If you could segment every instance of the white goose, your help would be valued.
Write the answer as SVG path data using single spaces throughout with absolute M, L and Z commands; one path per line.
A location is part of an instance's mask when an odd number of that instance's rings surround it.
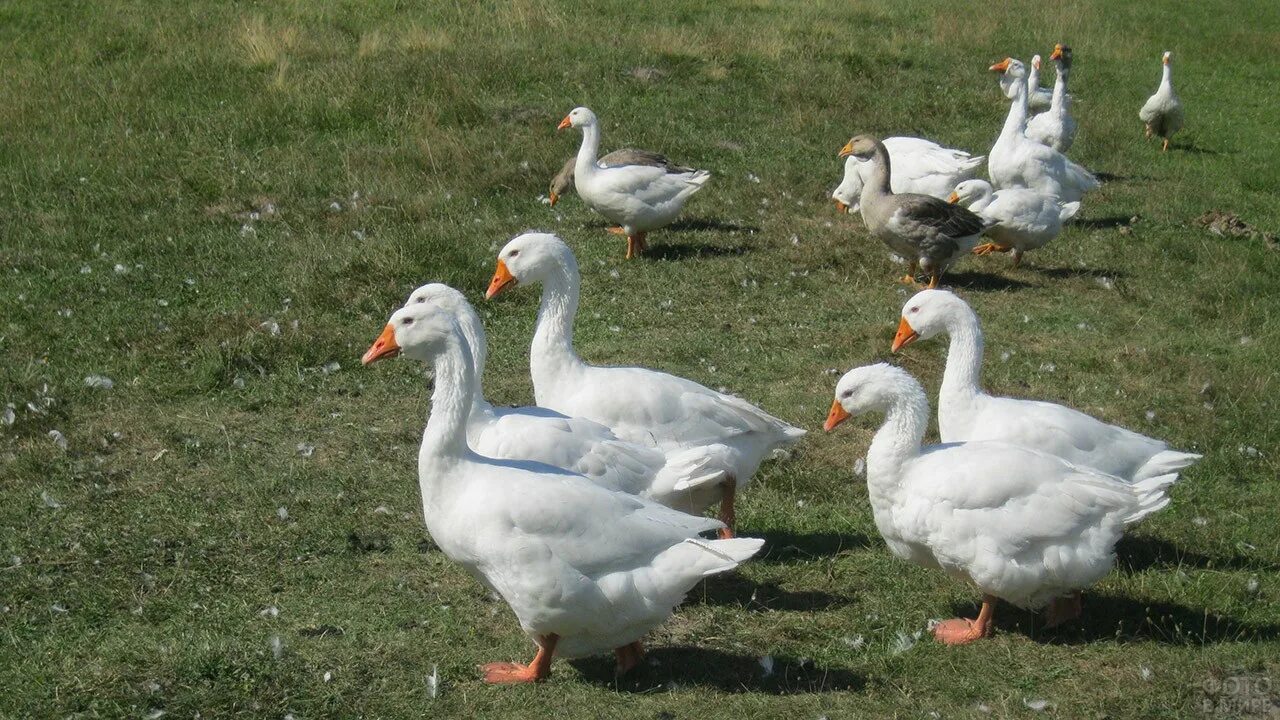
M 645 250 L 647 233 L 662 228 L 674 221 L 688 199 L 709 181 L 711 173 L 707 171 L 646 164 L 603 166 L 597 161 L 600 139 L 599 121 L 594 113 L 584 106 L 573 109 L 560 123 L 557 129 L 578 128 L 584 132 L 574 169 L 575 188 L 585 203 L 598 213 L 619 226 L 614 231 L 627 236 L 627 260 Z
M 399 309 L 362 360 L 366 364 L 398 354 L 433 364 L 436 382 L 419 456 L 419 478 L 426 526 L 440 550 L 505 600 L 538 650 L 531 664 L 491 663 L 482 668 L 486 683 L 533 682 L 547 677 L 554 656 L 577 657 L 614 650 L 622 672 L 639 662 L 642 637 L 667 619 L 688 590 L 707 576 L 732 569 L 759 551 L 764 541 L 754 539 L 702 540 L 697 535 L 723 526 L 716 520 L 692 516 L 637 497 L 596 486 L 585 477 L 539 463 L 491 459 L 476 454 L 467 445 L 467 423 L 474 391 L 473 363 L 462 335 L 449 317 L 419 305 Z
M 1072 145 L 1077 131 L 1077 125 L 1070 113 L 1071 100 L 1067 92 L 1068 79 L 1072 64 L 1072 49 L 1057 43 L 1051 56 L 1056 66 L 1056 76 L 1050 109 L 1028 120 L 1026 133 L 1029 138 L 1063 153 L 1067 152 Z
M 605 488 L 635 494 L 686 512 L 700 513 L 705 507 L 694 504 L 692 494 L 705 485 L 715 490 L 725 481 L 731 468 L 721 466 L 718 462 L 730 452 L 725 446 L 705 445 L 667 453 L 620 439 L 605 426 L 585 418 L 569 417 L 543 407 L 495 407 L 485 399 L 482 384 L 487 348 L 484 327 L 477 313 L 460 291 L 438 282 L 417 287 L 406 303 L 406 307 L 419 305 L 445 314 L 456 322 L 472 356 L 474 379 L 467 427 L 468 443 L 473 450 L 486 457 L 541 462 L 584 475 Z
M 490 298 L 518 283 L 543 285 L 542 298 L 530 354 L 530 366 L 537 404 L 576 417 L 586 417 L 609 427 L 621 438 L 668 451 L 706 445 L 723 445 L 729 450 L 718 461 L 733 466 L 729 478 L 718 486 L 701 485 L 691 489 L 692 502 L 703 507 L 721 501 L 720 516 L 727 527 L 733 528 L 735 496 L 774 450 L 795 444 L 806 433 L 768 414 L 740 398 L 711 390 L 687 379 L 640 367 L 603 367 L 586 364 L 573 349 L 573 323 L 578 304 L 580 280 L 577 263 L 570 249 L 555 235 L 529 232 L 513 239 L 499 252 L 496 270 L 485 296 Z
M 1106 576 L 1115 561 L 1114 548 L 1127 526 L 1168 505 L 1167 489 L 1176 476 L 1155 477 L 1134 485 L 1036 450 L 1002 442 L 967 442 L 921 447 L 930 412 L 923 388 L 905 371 L 882 363 L 850 370 L 838 383 L 825 429 L 829 431 L 850 417 L 866 412 L 885 412 L 885 419 L 866 452 L 868 493 L 876 525 L 894 555 L 929 568 L 937 568 L 976 587 L 984 597 L 977 620 L 953 619 L 937 624 L 934 637 L 947 644 L 969 643 L 988 634 L 997 598 L 1033 610 L 1051 602 L 1049 626 L 1079 615 L 1079 591 Z
M 1171 75 L 1171 52 L 1167 51 L 1162 55 L 1162 79 L 1157 91 L 1148 99 L 1140 111 L 1139 116 L 1145 125 L 1146 137 L 1150 138 L 1153 134 L 1163 138 L 1162 151 L 1167 151 L 1171 137 L 1183 126 L 1184 114 L 1182 105 L 1172 86 Z
M 1079 211 L 1080 201 L 1060 205 L 1057 199 L 1023 188 L 1008 188 L 996 192 L 988 181 L 974 179 L 960 183 L 948 198 L 949 202 L 962 204 L 990 223 L 984 234 L 992 240 L 973 249 L 974 254 L 982 255 L 994 252 L 1012 252 L 1013 268 L 1018 266 L 1025 252 L 1042 247 L 1061 233 L 1064 224 Z
M 931 141 L 914 137 L 892 137 L 882 140 L 892 160 L 890 184 L 893 193 L 910 193 L 928 195 L 942 199 L 961 181 L 974 177 L 984 161 L 984 156 L 974 157 L 963 151 L 944 147 Z M 873 164 L 841 149 L 840 155 L 846 158 L 842 181 L 831 195 L 839 212 L 858 212 L 861 190 L 871 177 Z
M 1011 101 L 1010 110 L 1000 135 L 988 156 L 988 169 L 992 182 L 997 188 L 1024 187 L 1069 202 L 1080 200 L 1084 193 L 1101 185 L 1094 176 L 1082 167 L 1070 161 L 1060 152 L 1032 140 L 1026 136 L 1027 110 L 1025 76 L 1025 67 L 1017 60 L 1007 58 L 999 63 L 992 65 L 990 70 L 1002 73 L 1001 84 Z
M 924 290 L 907 300 L 892 347 L 894 353 L 917 339 L 927 339 L 944 332 L 951 337 L 947 363 L 939 394 L 938 425 L 943 443 L 997 440 L 1034 448 L 1137 484 L 1155 477 L 1178 478 L 1176 473 L 1198 460 L 1201 455 L 1173 450 L 1164 442 L 1098 420 L 1076 410 L 1054 403 L 986 395 L 979 383 L 983 353 L 983 339 L 979 318 L 963 300 L 948 291 Z
M 1033 112 L 1041 112 L 1050 108 L 1052 101 L 1052 92 L 1040 86 L 1040 77 L 1042 62 L 1039 54 L 1032 56 L 1031 66 L 1026 79 L 1026 84 L 1028 95 L 1028 109 Z

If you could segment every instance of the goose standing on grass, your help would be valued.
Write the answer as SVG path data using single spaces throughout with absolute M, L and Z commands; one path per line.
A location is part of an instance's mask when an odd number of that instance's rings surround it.
M 943 198 L 961 181 L 972 178 L 985 160 L 984 156 L 974 157 L 964 151 L 947 148 L 925 139 L 913 137 L 890 137 L 882 140 L 892 160 L 890 183 L 893 193 L 913 193 Z M 872 164 L 850 154 L 846 156 L 842 181 L 832 194 L 837 210 L 842 213 L 859 211 L 859 199 L 863 188 L 873 172 Z
M 1037 54 L 1032 57 L 1030 70 L 1026 79 L 1026 84 L 1028 96 L 1028 108 L 1032 113 L 1045 111 L 1051 107 L 1052 99 L 1052 92 L 1040 86 L 1040 76 L 1042 64 L 1041 56 Z
M 989 224 L 985 234 L 991 240 L 974 248 L 973 253 L 979 255 L 995 252 L 1012 252 L 1013 267 L 1018 267 L 1025 252 L 1042 247 L 1061 233 L 1064 224 L 1079 211 L 1080 201 L 1062 204 L 1058 200 L 1024 188 L 1010 188 L 997 191 L 986 180 L 974 179 L 959 183 L 948 198 L 948 202 L 962 204 L 984 219 Z
M 1056 77 L 1053 90 L 1051 106 L 1047 111 L 1028 120 L 1026 133 L 1028 137 L 1061 153 L 1066 153 L 1073 143 L 1077 130 L 1076 122 L 1070 114 L 1070 99 L 1067 93 L 1068 78 L 1072 64 L 1072 49 L 1057 43 L 1051 56 L 1056 68 Z
M 623 148 L 609 153 L 599 159 L 599 164 L 604 167 L 616 167 L 630 165 L 661 167 L 672 173 L 688 173 L 697 172 L 692 168 L 675 165 L 665 155 L 647 150 L 628 148 Z M 561 170 L 551 180 L 548 196 L 550 206 L 554 207 L 557 203 L 574 185 L 577 155 L 567 158 Z
M 998 188 L 1025 187 L 1047 196 L 1056 196 L 1064 202 L 1074 202 L 1081 199 L 1084 193 L 1097 188 L 1100 184 L 1096 177 L 1052 148 L 1041 144 L 1027 137 L 1027 105 L 1025 77 L 1025 68 L 1021 62 L 1011 58 L 1007 58 L 989 67 L 991 71 L 1001 73 L 1000 82 L 1011 102 L 1009 112 L 1000 135 L 988 156 L 988 169 L 993 185 Z
M 427 528 L 441 551 L 505 600 L 538 650 L 531 664 L 491 663 L 482 667 L 486 683 L 529 683 L 547 678 L 554 656 L 579 657 L 614 650 L 621 673 L 640 662 L 642 636 L 665 621 L 690 589 L 707 576 L 731 570 L 758 552 L 764 541 L 754 539 L 702 540 L 698 534 L 724 527 L 717 520 L 689 515 L 636 497 L 597 486 L 582 476 L 535 462 L 488 459 L 474 452 L 467 445 L 467 426 L 474 389 L 473 362 L 464 338 L 450 317 L 417 304 L 397 310 L 362 360 L 365 365 L 397 354 L 433 364 L 435 388 L 419 455 L 419 479 Z
M 986 225 L 984 221 L 966 208 L 932 196 L 910 193 L 895 194 L 891 188 L 891 159 L 884 143 L 870 136 L 862 135 L 853 138 L 840 151 L 841 156 L 852 156 L 871 163 L 870 175 L 861 192 L 859 200 L 861 214 L 869 232 L 881 240 L 895 253 L 907 260 L 909 268 L 902 282 L 913 283 L 915 270 L 919 268 L 930 275 L 929 287 L 935 287 L 950 264 L 972 250 Z
M 542 299 L 530 353 L 530 367 L 537 404 L 571 416 L 588 418 L 607 426 L 623 439 L 668 451 L 711 445 L 725 449 L 718 462 L 733 467 L 727 479 L 718 485 L 693 487 L 692 502 L 698 511 L 720 501 L 720 517 L 727 527 L 721 537 L 730 537 L 735 517 L 735 495 L 747 485 L 763 460 L 776 450 L 793 445 L 806 433 L 735 396 L 711 390 L 687 379 L 640 367 L 604 367 L 589 365 L 579 358 L 573 347 L 573 324 L 579 300 L 580 275 L 572 251 L 555 234 L 529 233 L 514 238 L 499 253 L 495 272 L 485 296 L 491 298 L 515 284 L 543 284 Z
M 622 440 L 605 426 L 584 418 L 573 418 L 543 407 L 495 407 L 485 399 L 482 383 L 487 347 L 484 329 L 477 313 L 460 291 L 438 282 L 421 286 L 410 295 L 405 307 L 421 306 L 442 313 L 456 322 L 471 354 L 474 369 L 467 432 L 469 446 L 484 457 L 536 461 L 575 472 L 608 489 L 635 494 L 679 510 L 699 512 L 706 507 L 695 507 L 691 494 L 705 486 L 716 489 L 725 481 L 731 469 L 716 464 L 728 451 L 720 446 L 701 446 L 668 453 Z
M 582 130 L 583 138 L 574 166 L 574 181 L 577 192 L 592 209 L 618 226 L 610 231 L 627 236 L 627 259 L 634 257 L 645 250 L 647 233 L 665 227 L 676 219 L 687 200 L 707 183 L 711 176 L 709 171 L 642 164 L 604 166 L 596 160 L 601 138 L 598 117 L 589 108 L 579 107 L 571 111 L 558 125 L 558 129 L 577 128 Z
M 1167 152 L 1171 137 L 1182 128 L 1184 119 L 1183 107 L 1173 88 L 1171 78 L 1171 51 L 1165 51 L 1162 57 L 1162 78 L 1158 89 L 1146 102 L 1140 110 L 1139 117 L 1144 123 L 1147 138 L 1157 135 L 1163 139 L 1162 150 Z
M 839 380 L 825 428 L 828 432 L 850 417 L 867 412 L 884 412 L 885 418 L 866 452 L 868 493 L 876 525 L 894 555 L 929 568 L 936 568 L 975 586 L 984 597 L 977 619 L 950 619 L 935 626 L 934 637 L 945 644 L 964 644 L 989 634 L 997 598 L 1030 610 L 1050 604 L 1047 625 L 1053 626 L 1080 615 L 1079 592 L 1107 575 L 1115 561 L 1114 548 L 1127 526 L 1163 508 L 1170 501 L 1165 492 L 1176 476 L 1162 476 L 1131 484 L 1040 451 L 1003 442 L 967 442 L 921 447 L 930 409 L 923 390 L 916 380 L 899 368 L 881 364 L 852 369 Z
M 1003 441 L 1040 450 L 1132 483 L 1140 483 L 1156 477 L 1177 478 L 1177 474 L 1202 456 L 1170 449 L 1167 443 L 1096 419 L 1081 412 L 1055 403 L 987 395 L 979 384 L 983 355 L 983 335 L 978 317 L 964 301 L 948 291 L 925 290 L 910 298 L 903 308 L 900 324 L 891 349 L 895 352 L 918 339 L 926 339 L 945 333 L 951 337 L 939 398 L 938 425 L 942 442 Z

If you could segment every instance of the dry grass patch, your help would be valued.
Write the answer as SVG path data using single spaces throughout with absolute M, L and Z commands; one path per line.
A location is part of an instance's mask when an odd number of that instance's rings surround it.
M 300 34 L 297 28 L 290 26 L 271 28 L 262 16 L 254 16 L 241 24 L 239 42 L 247 63 L 254 67 L 266 67 L 277 63 L 284 59 L 285 55 L 297 47 Z

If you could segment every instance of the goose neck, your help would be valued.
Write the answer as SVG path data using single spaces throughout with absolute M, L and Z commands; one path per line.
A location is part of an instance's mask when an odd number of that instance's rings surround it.
M 893 400 L 886 413 L 884 422 L 874 435 L 867 454 L 867 475 L 869 496 L 873 506 L 881 509 L 891 503 L 901 481 L 901 471 L 904 463 L 919 454 L 923 436 L 928 417 L 928 404 L 923 391 L 918 387 L 906 388 Z
M 1056 111 L 1062 109 L 1065 103 L 1066 99 L 1068 79 L 1070 71 L 1069 68 L 1059 63 L 1058 68 L 1057 75 L 1054 86 L 1051 104 L 1051 108 Z
M 873 198 L 892 194 L 891 185 L 891 161 L 887 149 L 882 142 L 876 141 L 873 157 L 865 163 L 868 167 L 865 177 L 865 181 L 860 194 L 860 203 L 864 205 Z
M 1027 95 L 1026 86 L 1021 83 L 1013 83 L 1013 97 L 1010 104 L 1010 109 L 1003 127 L 1000 138 L 1003 141 L 1024 133 L 1026 124 L 1027 110 Z
M 579 367 L 583 364 L 573 349 L 573 325 L 579 301 L 580 277 L 575 263 L 571 257 L 567 257 L 561 266 L 544 279 L 541 302 L 530 355 L 531 374 L 535 388 L 535 396 L 545 393 L 546 389 L 556 384 L 566 371 Z M 543 398 L 537 398 L 540 404 L 544 404 Z
M 983 338 L 979 321 L 972 311 L 962 313 L 956 312 L 948 319 L 947 330 L 950 340 L 945 370 L 939 396 L 940 405 L 966 401 L 980 392 L 979 382 L 983 353 Z
M 590 175 L 596 169 L 597 159 L 600 142 L 600 132 L 598 124 L 593 122 L 582 127 L 582 142 L 577 157 L 574 170 L 576 180 Z
M 474 395 L 474 380 L 470 351 L 458 336 L 454 335 L 446 340 L 446 347 L 434 359 L 434 387 L 431 410 L 427 422 L 419 457 L 419 473 L 424 505 L 429 510 L 441 489 L 440 484 L 450 476 L 445 470 L 470 456 L 466 434 L 467 424 Z
M 1171 78 L 1171 73 L 1172 69 L 1170 64 L 1167 63 L 1162 66 L 1162 77 L 1160 86 L 1160 90 L 1171 91 L 1172 87 Z

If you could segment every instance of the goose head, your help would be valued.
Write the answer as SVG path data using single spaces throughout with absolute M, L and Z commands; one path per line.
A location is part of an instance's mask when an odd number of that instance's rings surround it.
M 486 298 L 491 298 L 517 284 L 543 282 L 555 273 L 563 272 L 564 268 L 573 264 L 572 253 L 562 240 L 553 234 L 545 233 L 525 233 L 509 241 L 499 252 L 495 271 L 486 293 Z
M 844 158 L 853 157 L 863 161 L 873 159 L 878 141 L 873 137 L 869 135 L 860 135 L 854 137 L 842 147 L 838 156 Z
M 850 418 L 867 412 L 884 411 L 913 386 L 920 392 L 918 383 L 904 370 L 884 363 L 879 363 L 851 369 L 836 383 L 835 396 L 823 429 L 828 432 Z
M 588 108 L 580 106 L 575 108 L 566 115 L 558 125 L 556 129 L 561 130 L 569 128 L 582 128 L 596 125 L 598 121 L 596 115 Z
M 971 311 L 965 302 L 951 292 L 934 289 L 927 289 L 916 294 L 904 304 L 898 328 L 894 338 L 891 350 L 895 352 L 918 339 L 929 339 L 941 333 L 947 332 L 949 322 L 959 314 Z
M 1055 45 L 1055 47 L 1050 57 L 1059 68 L 1070 69 L 1072 62 L 1072 50 L 1069 46 L 1065 46 L 1060 43 Z
M 403 307 L 392 314 L 382 332 L 362 357 L 362 364 L 367 365 L 382 359 L 402 355 L 428 363 L 445 349 L 450 339 L 457 334 L 456 324 L 447 315 L 425 303 Z
M 573 186 L 575 170 L 576 156 L 571 156 L 566 162 L 559 173 L 553 177 L 550 183 L 548 195 L 549 199 L 549 204 L 552 208 L 564 194 Z
M 1025 93 L 1027 73 L 1025 65 L 1020 61 L 1007 56 L 1006 58 L 990 66 L 989 71 L 1001 73 L 1000 86 L 1006 97 L 1011 100 L 1015 98 L 1020 86 Z
M 954 204 L 959 203 L 967 207 L 980 200 L 991 196 L 995 190 L 989 182 L 979 179 L 970 179 L 957 184 L 947 199 L 949 203 Z
M 862 161 L 850 155 L 845 161 L 844 174 L 841 182 L 833 192 L 831 196 L 838 212 L 845 213 L 859 210 L 859 202 L 863 181 L 858 169 Z
M 1171 65 L 1172 51 L 1165 51 L 1162 56 L 1162 65 L 1166 66 Z

